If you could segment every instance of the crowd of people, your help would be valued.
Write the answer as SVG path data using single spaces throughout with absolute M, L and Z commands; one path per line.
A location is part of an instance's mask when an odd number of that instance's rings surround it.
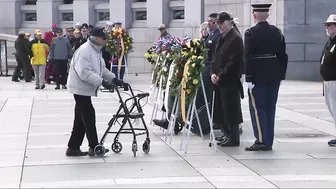
M 44 36 L 40 29 L 36 29 L 32 37 L 30 34 L 20 30 L 17 40 L 15 42 L 15 47 L 16 51 L 15 55 L 17 64 L 11 81 L 18 82 L 21 80 L 25 80 L 25 82 L 30 82 L 35 79 L 35 89 L 43 89 L 47 86 L 45 85 L 53 82 L 57 83 L 55 89 L 67 89 L 66 83 L 70 61 L 74 52 L 87 41 L 90 36 L 93 26 L 86 23 L 77 22 L 75 27 L 65 28 L 65 36 L 63 33 L 63 29 L 59 28 L 56 24 L 51 25 L 51 30 L 44 33 Z M 110 62 L 113 56 L 103 47 L 102 53 L 104 58 L 105 66 L 116 75 L 118 74 L 117 66 L 111 66 Z M 113 27 L 118 28 L 122 27 L 121 22 L 107 22 L 104 32 L 107 33 L 112 30 Z M 120 74 L 120 78 L 123 79 L 125 69 L 125 65 L 121 70 Z M 112 65 L 117 65 L 119 59 L 113 59 Z

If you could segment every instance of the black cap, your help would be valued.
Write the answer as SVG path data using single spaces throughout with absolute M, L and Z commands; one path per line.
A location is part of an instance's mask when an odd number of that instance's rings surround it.
M 272 4 L 252 4 L 251 6 L 253 7 L 253 11 L 251 12 L 269 12 L 269 10 Z
M 88 29 L 89 28 L 88 24 L 84 23 L 83 25 L 82 23 L 81 29 Z
M 91 32 L 91 36 L 99 37 L 105 39 L 107 39 L 107 35 L 104 31 L 104 27 L 96 27 L 92 29 Z
M 221 23 L 222 23 L 227 20 L 233 20 L 233 17 L 231 16 L 232 15 L 226 12 L 220 12 L 217 17 L 215 21 Z

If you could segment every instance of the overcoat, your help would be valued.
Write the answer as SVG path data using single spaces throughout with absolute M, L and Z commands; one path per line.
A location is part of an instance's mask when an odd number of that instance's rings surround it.
M 213 122 L 217 124 L 228 125 L 235 125 L 239 124 L 243 122 L 241 108 L 241 98 L 243 98 L 243 89 L 242 85 L 240 81 L 241 75 L 241 68 L 244 63 L 244 49 L 242 37 L 236 29 L 231 29 L 228 33 L 222 34 L 217 43 L 213 59 L 212 61 L 211 74 L 215 74 L 219 77 L 219 81 L 214 87 L 215 94 L 214 111 L 214 115 Z

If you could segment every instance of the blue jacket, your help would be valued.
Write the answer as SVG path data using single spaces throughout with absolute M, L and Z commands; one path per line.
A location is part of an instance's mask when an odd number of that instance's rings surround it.
M 221 35 L 220 31 L 218 28 L 216 29 L 210 33 L 208 35 L 205 40 L 205 42 L 207 46 L 209 49 L 208 56 L 208 60 L 206 60 L 210 63 L 211 63 L 213 55 L 213 54 L 215 51 L 216 46 L 218 39 Z

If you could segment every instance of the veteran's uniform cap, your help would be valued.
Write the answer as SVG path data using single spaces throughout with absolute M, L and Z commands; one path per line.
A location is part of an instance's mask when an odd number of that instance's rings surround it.
M 251 5 L 253 8 L 252 12 L 269 12 L 270 8 L 272 5 L 273 4 L 253 4 Z
M 230 14 L 226 12 L 220 12 L 217 17 L 215 21 L 219 23 L 222 23 L 227 20 L 234 20 L 234 19 L 231 14 Z

